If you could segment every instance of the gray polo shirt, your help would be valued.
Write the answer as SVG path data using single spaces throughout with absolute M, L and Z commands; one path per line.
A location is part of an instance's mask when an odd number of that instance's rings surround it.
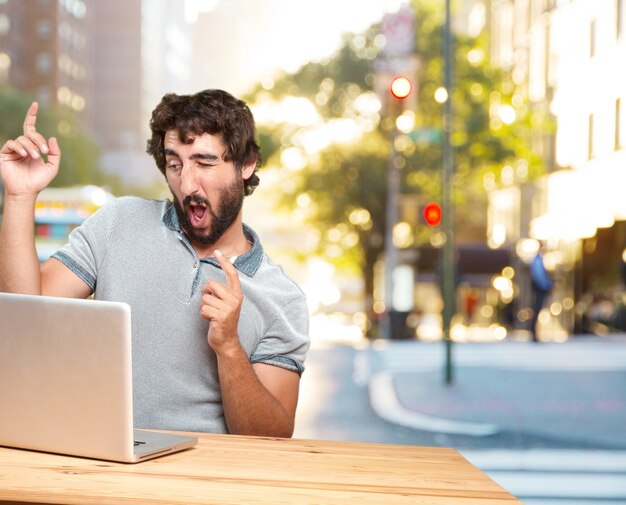
M 180 227 L 173 204 L 169 201 L 155 201 L 125 196 L 102 208 L 71 233 L 68 244 L 53 256 L 69 268 L 93 289 L 96 299 L 127 302 L 131 307 L 132 321 L 134 418 L 135 427 L 206 432 L 226 432 L 215 354 L 207 343 L 208 322 L 199 316 L 202 285 L 212 278 L 225 284 L 225 275 L 214 258 L 199 258 Z M 238 328 L 239 338 L 252 363 L 261 362 L 285 368 L 301 374 L 309 345 L 307 308 L 304 293 L 264 252 L 254 231 L 244 224 L 244 232 L 254 246 L 235 260 L 244 297 Z

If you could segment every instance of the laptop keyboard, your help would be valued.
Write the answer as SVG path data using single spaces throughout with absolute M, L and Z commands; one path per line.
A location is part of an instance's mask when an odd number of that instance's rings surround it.
M 146 444 L 146 442 L 136 440 L 135 439 L 134 444 L 135 447 Z

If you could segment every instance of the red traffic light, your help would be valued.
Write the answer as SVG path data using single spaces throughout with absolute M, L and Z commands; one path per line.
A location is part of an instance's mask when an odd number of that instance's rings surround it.
M 394 78 L 391 83 L 390 90 L 391 94 L 398 100 L 402 100 L 408 97 L 412 90 L 412 86 L 411 82 L 408 78 L 401 76 Z
M 423 214 L 424 218 L 426 222 L 429 226 L 436 226 L 440 224 L 442 217 L 442 210 L 439 204 L 434 202 L 431 202 L 424 207 Z

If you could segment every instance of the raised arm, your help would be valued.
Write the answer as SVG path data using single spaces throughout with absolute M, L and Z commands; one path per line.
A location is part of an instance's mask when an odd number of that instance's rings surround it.
M 0 228 L 0 290 L 4 291 L 37 294 L 41 294 L 40 270 L 34 242 L 34 211 L 36 199 L 40 191 L 47 187 L 58 172 L 61 154 L 56 138 L 51 138 L 47 141 L 36 129 L 38 105 L 35 101 L 27 111 L 23 126 L 23 134 L 16 139 L 7 141 L 0 151 L 0 173 L 4 186 L 4 208 L 2 224 Z
M 0 151 L 0 174 L 4 187 L 4 207 L 0 232 L 0 291 L 29 294 L 51 294 L 63 296 L 86 297 L 91 293 L 89 287 L 58 261 L 50 260 L 40 269 L 35 244 L 34 233 L 35 202 L 40 191 L 47 187 L 57 174 L 59 168 L 61 153 L 57 140 L 53 137 L 47 141 L 36 129 L 38 105 L 35 101 L 28 109 L 23 126 L 23 134 L 16 139 L 7 141 Z

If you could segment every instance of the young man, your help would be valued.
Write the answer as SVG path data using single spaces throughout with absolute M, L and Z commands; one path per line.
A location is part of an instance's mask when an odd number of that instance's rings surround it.
M 130 197 L 120 198 L 95 213 L 70 235 L 69 243 L 40 267 L 34 244 L 34 207 L 37 194 L 49 184 L 59 169 L 61 152 L 55 137 L 47 140 L 36 130 L 37 102 L 30 106 L 25 119 L 23 136 L 7 141 L 0 152 L 0 170 L 5 189 L 3 225 L 0 230 L 0 291 L 83 298 L 93 294 L 98 299 L 128 302 L 132 312 L 135 427 L 288 437 L 292 435 L 300 378 L 308 345 L 308 313 L 303 292 L 265 255 L 256 234 L 242 222 L 242 201 L 258 184 L 256 169 L 260 158 L 253 117 L 246 104 L 221 90 L 207 90 L 190 96 L 165 95 L 153 113 L 148 151 L 164 174 L 174 200 L 156 201 Z

